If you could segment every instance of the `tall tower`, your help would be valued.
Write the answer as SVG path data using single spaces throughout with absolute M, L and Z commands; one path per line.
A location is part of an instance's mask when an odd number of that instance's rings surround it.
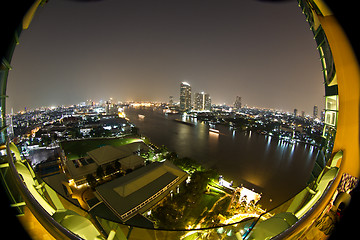
M 180 86 L 180 110 L 183 111 L 187 111 L 191 110 L 191 85 L 186 82 L 182 82 Z
M 313 117 L 316 118 L 317 118 L 318 112 L 318 107 L 316 104 L 313 109 Z
M 211 110 L 211 99 L 209 94 L 205 94 L 204 97 L 204 110 L 212 111 Z
M 195 94 L 195 107 L 194 105 L 195 110 L 202 111 L 206 110 L 210 111 L 211 109 L 211 99 L 209 94 L 202 92 Z
M 169 105 L 172 106 L 173 106 L 174 102 L 173 99 L 174 101 L 174 97 L 173 96 L 169 96 Z
M 238 110 L 241 109 L 242 105 L 241 101 L 241 97 L 240 96 L 236 96 L 236 99 L 234 104 L 234 108 Z
M 298 110 L 298 109 L 294 109 L 294 115 L 296 118 Z
M 106 100 L 106 104 L 105 109 L 106 115 L 110 115 L 115 114 L 117 109 L 116 110 L 115 106 L 112 101 L 112 98 L 110 98 L 107 102 Z

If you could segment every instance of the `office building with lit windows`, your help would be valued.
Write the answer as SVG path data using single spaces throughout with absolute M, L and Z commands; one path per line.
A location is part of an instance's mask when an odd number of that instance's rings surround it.
M 189 111 L 190 111 L 192 106 L 191 95 L 191 88 L 190 84 L 186 82 L 182 82 L 180 86 L 180 110 L 184 112 Z
M 234 108 L 238 110 L 242 108 L 242 101 L 240 96 L 236 96 L 236 99 L 234 104 Z
M 316 104 L 313 108 L 313 117 L 316 118 L 317 118 L 318 114 L 318 107 Z
M 211 109 L 211 99 L 209 94 L 208 93 L 200 92 L 199 93 L 195 93 L 194 106 L 194 110 L 199 111 L 210 111 Z

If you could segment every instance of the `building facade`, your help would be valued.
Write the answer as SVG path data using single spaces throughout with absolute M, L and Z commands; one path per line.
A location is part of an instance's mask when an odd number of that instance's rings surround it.
M 173 96 L 169 96 L 169 106 L 173 106 L 174 104 L 174 97 Z
M 240 96 L 236 96 L 236 99 L 234 104 L 234 108 L 238 110 L 241 109 L 242 105 L 241 101 L 241 97 Z
M 180 86 L 180 110 L 185 112 L 186 111 L 190 111 L 191 109 L 191 85 L 186 82 L 182 82 Z
M 318 114 L 318 107 L 316 104 L 313 109 L 313 117 L 316 118 L 317 118 Z
M 210 111 L 211 109 L 211 99 L 209 94 L 202 92 L 200 92 L 195 94 L 195 98 L 194 109 L 198 111 Z

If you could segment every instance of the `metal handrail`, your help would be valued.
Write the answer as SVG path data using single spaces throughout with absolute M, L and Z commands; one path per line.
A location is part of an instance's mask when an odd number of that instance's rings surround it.
M 317 210 L 321 207 L 321 205 L 328 202 L 326 200 L 330 193 L 330 189 L 334 186 L 334 182 L 341 177 L 339 173 L 340 171 L 341 163 L 338 171 L 335 176 L 327 185 L 320 197 L 303 216 L 299 219 L 291 226 L 282 232 L 272 237 L 271 239 L 283 239 L 290 236 L 292 234 L 298 229 L 300 229 L 302 224 L 303 224 L 311 218 L 316 211 Z M 254 229 L 254 228 L 258 223 L 262 216 L 276 209 L 292 199 L 293 198 L 290 198 L 279 205 L 263 213 L 256 219 L 243 236 L 243 239 L 246 239 Z M 332 158 L 333 160 L 336 155 L 336 154 L 335 154 Z M 341 150 L 338 153 L 342 154 Z M 323 174 L 325 170 L 325 168 L 322 173 Z
M 14 179 L 15 185 L 19 190 L 22 197 L 26 204 L 26 205 L 41 224 L 50 234 L 56 238 L 63 239 L 80 240 L 81 238 L 77 235 L 73 233 L 56 221 L 39 203 L 30 192 L 25 185 L 16 169 L 11 151 L 9 147 L 9 143 L 8 139 L 6 143 L 7 159 L 11 175 Z
M 312 214 L 313 215 L 315 211 L 316 210 L 317 210 L 323 202 L 334 182 L 337 176 L 334 179 L 329 182 L 327 187 L 325 191 L 324 191 L 322 195 L 317 201 L 310 209 L 310 210 L 305 213 L 304 216 L 303 216 L 290 227 L 284 231 L 277 235 L 270 239 L 274 240 L 278 240 L 283 239 L 291 235 L 295 229 L 299 229 L 300 226 L 304 223 L 308 221 Z

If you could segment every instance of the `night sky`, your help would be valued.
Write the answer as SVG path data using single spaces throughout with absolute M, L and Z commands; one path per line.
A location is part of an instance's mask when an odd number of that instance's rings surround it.
M 13 57 L 12 64 L 13 69 L 9 74 L 7 95 L 8 111 L 12 106 L 15 111 L 43 106 L 77 104 L 88 99 L 105 100 L 111 97 L 116 101 L 159 101 L 168 102 L 170 94 L 179 102 L 179 90 L 181 81 L 186 81 L 191 84 L 193 93 L 203 91 L 209 93 L 214 104 L 233 104 L 236 96 L 241 96 L 243 105 L 280 109 L 292 112 L 294 108 L 312 115 L 313 106 L 318 105 L 322 110 L 324 99 L 324 91 L 321 65 L 312 32 L 295 0 L 277 3 L 249 0 L 151 0 L 110 0 L 86 2 L 82 1 L 52 0 L 37 12 L 29 29 L 23 31 Z

